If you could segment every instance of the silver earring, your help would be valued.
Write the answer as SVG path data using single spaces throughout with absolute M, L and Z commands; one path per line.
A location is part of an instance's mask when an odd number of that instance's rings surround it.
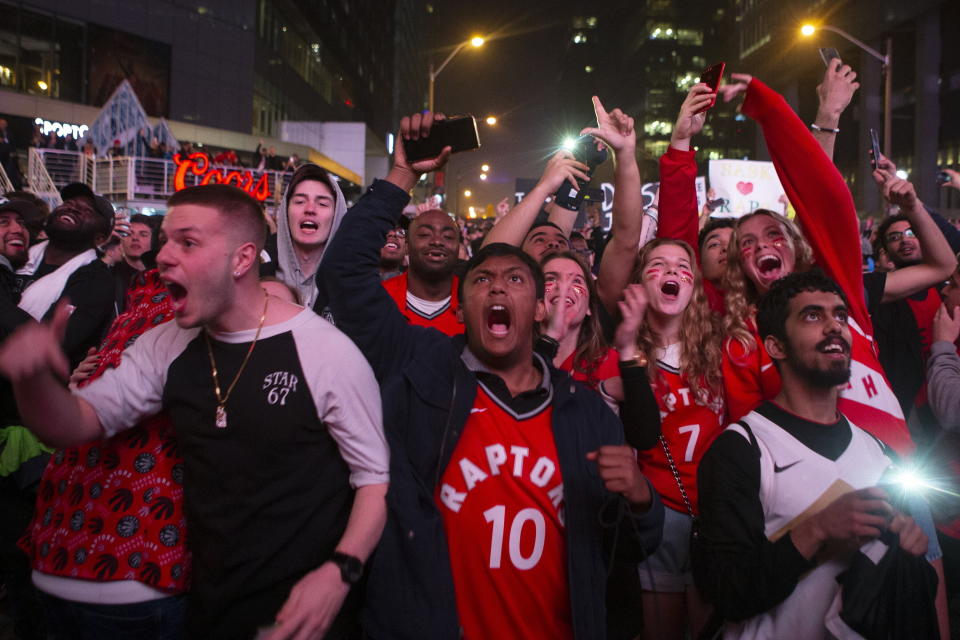
M 240 276 L 240 275 L 239 271 L 235 271 L 233 274 L 234 278 L 239 278 Z

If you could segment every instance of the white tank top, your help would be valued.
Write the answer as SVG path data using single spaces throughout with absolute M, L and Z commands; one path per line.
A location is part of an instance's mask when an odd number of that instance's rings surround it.
M 764 512 L 766 536 L 772 541 L 776 541 L 805 518 L 822 509 L 844 493 L 875 485 L 891 462 L 875 438 L 850 422 L 852 437 L 847 449 L 834 461 L 811 450 L 785 430 L 754 411 L 742 419 L 751 429 L 759 447 L 761 476 L 760 497 Z M 794 638 L 808 640 L 832 637 L 825 625 L 825 618 L 841 588 L 835 578 L 849 565 L 850 557 L 834 557 L 803 576 L 788 598 L 772 609 L 739 623 L 728 623 L 724 635 L 726 639 L 779 639 Z M 736 423 L 727 428 L 750 440 L 746 430 Z

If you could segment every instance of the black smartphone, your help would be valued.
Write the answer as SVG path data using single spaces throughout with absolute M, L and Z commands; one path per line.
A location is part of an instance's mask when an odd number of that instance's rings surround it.
M 715 95 L 719 88 L 725 68 L 725 62 L 720 62 L 707 68 L 701 73 L 699 81 L 707 85 Z M 705 111 L 713 107 L 716 101 L 716 94 L 709 105 L 703 109 L 697 112 L 699 113 Z
M 880 155 L 880 147 L 878 134 L 876 130 L 870 127 L 869 132 L 871 142 L 872 158 L 871 160 L 873 169 L 877 169 Z
M 824 63 L 825 67 L 829 68 L 831 60 L 836 58 L 840 58 L 838 51 L 834 48 L 830 47 L 819 48 L 819 53 Z
M 453 153 L 478 149 L 480 144 L 476 120 L 473 116 L 457 116 L 434 122 L 428 137 L 415 140 L 404 140 L 404 150 L 409 161 L 417 161 L 435 157 L 440 154 L 445 147 L 450 146 Z
M 608 154 L 605 146 L 598 149 L 597 140 L 588 134 L 578 138 L 574 143 L 571 151 L 577 161 L 584 163 L 589 166 L 588 175 L 592 175 L 593 171 L 607 159 Z M 566 181 L 560 186 L 554 196 L 554 201 L 557 205 L 572 211 L 576 211 L 584 200 L 588 190 L 584 189 L 588 183 L 578 178 L 577 181 L 579 188 L 575 189 Z
M 952 180 L 951 176 L 945 171 L 939 169 L 937 176 L 937 181 L 938 187 L 948 183 Z

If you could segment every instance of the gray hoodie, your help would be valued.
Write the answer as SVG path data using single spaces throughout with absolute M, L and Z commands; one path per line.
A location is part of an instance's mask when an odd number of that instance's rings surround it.
M 296 290 L 303 305 L 312 309 L 317 299 L 318 293 L 315 273 L 303 273 L 293 245 L 287 213 L 288 200 L 297 184 L 305 180 L 317 180 L 328 184 L 332 189 L 335 200 L 334 215 L 327 240 L 323 247 L 321 259 L 347 211 L 346 201 L 336 181 L 326 176 L 326 172 L 317 165 L 306 163 L 296 170 L 285 192 L 276 216 L 277 230 L 277 277 L 286 284 Z

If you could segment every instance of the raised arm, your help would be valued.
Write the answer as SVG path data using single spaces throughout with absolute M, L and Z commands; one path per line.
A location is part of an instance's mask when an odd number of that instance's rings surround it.
M 589 181 L 589 166 L 576 160 L 571 152 L 561 149 L 549 160 L 539 181 L 524 199 L 499 220 L 484 239 L 483 246 L 497 242 L 507 243 L 516 246 L 521 246 L 527 233 L 535 221 L 547 197 L 552 196 L 564 182 L 568 182 L 576 189 L 580 189 L 576 179 Z M 567 226 L 572 227 L 573 222 L 568 222 Z
M 62 447 L 74 446 L 102 438 L 104 433 L 97 415 L 89 403 L 71 394 L 66 385 L 70 373 L 67 359 L 60 346 L 69 318 L 68 304 L 60 302 L 50 320 L 42 324 L 31 322 L 20 327 L 0 346 L 0 373 L 11 382 L 19 411 L 25 425 L 49 446 Z
M 633 119 L 617 108 L 607 113 L 598 97 L 594 96 L 593 101 L 598 127 L 585 128 L 580 135 L 592 135 L 601 140 L 613 153 L 615 169 L 614 181 L 615 191 L 612 212 L 612 231 L 610 239 L 604 250 L 598 277 L 598 292 L 600 300 L 609 313 L 614 313 L 632 274 L 641 232 L 643 206 L 641 191 L 642 182 L 636 157 L 636 137 Z
M 429 330 L 409 325 L 381 284 L 379 273 L 379 253 L 388 231 L 396 227 L 411 190 L 423 172 L 436 170 L 444 165 L 450 153 L 449 146 L 438 157 L 417 162 L 407 162 L 402 141 L 428 135 L 434 118 L 429 112 L 403 118 L 395 146 L 393 167 L 385 180 L 377 180 L 344 218 L 325 255 L 317 274 L 329 291 L 330 306 L 338 327 L 352 339 L 370 363 L 378 380 L 382 380 L 415 351 L 416 341 Z
M 746 87 L 746 96 L 741 111 L 759 123 L 776 170 L 788 198 L 794 206 L 805 236 L 813 250 L 816 261 L 842 288 L 851 303 L 851 315 L 865 331 L 872 334 L 872 324 L 867 310 L 863 291 L 858 218 L 852 196 L 839 172 L 814 138 L 808 128 L 793 111 L 783 98 L 760 81 L 747 75 L 733 74 L 736 84 L 721 88 L 727 101 L 740 90 Z
M 911 183 L 878 168 L 874 173 L 874 179 L 883 185 L 884 197 L 892 204 L 898 205 L 901 211 L 908 219 L 921 249 L 921 263 L 899 268 L 887 274 L 882 301 L 887 302 L 895 301 L 924 290 L 945 280 L 952 274 L 957 265 L 957 260 L 948 242 L 917 196 L 914 187 Z
M 855 82 L 856 74 L 849 65 L 844 65 L 839 58 L 834 58 L 830 62 L 825 72 L 822 83 L 817 87 L 817 92 L 819 104 L 817 115 L 813 123 L 818 128 L 812 128 L 813 136 L 820 145 L 827 157 L 832 160 L 837 136 L 836 131 L 839 127 L 840 116 L 849 104 L 855 92 L 859 87 L 859 83 Z
M 691 88 L 682 105 L 672 133 L 670 146 L 660 160 L 660 193 L 658 237 L 683 240 L 693 247 L 699 260 L 699 248 L 698 244 L 699 220 L 696 191 L 696 168 L 695 152 L 691 147 L 691 139 L 701 131 L 705 123 L 706 111 L 700 111 L 710 105 L 715 96 L 706 84 L 698 83 Z

